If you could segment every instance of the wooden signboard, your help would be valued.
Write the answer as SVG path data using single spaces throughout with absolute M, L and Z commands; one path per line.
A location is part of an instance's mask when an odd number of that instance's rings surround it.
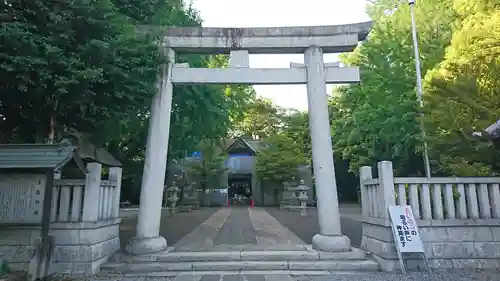
M 40 224 L 42 220 L 42 213 L 45 188 L 45 174 L 27 174 L 3 174 L 0 180 L 0 223 L 16 224 L 20 223 L 35 224 Z

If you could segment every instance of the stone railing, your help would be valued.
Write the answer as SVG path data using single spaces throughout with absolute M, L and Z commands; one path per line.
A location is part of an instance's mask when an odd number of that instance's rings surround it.
M 392 176 L 392 164 L 388 162 L 382 162 L 378 165 L 380 177 L 375 179 L 371 178 L 371 172 L 370 167 L 361 167 L 361 191 L 363 206 L 363 214 L 368 217 L 379 218 L 388 218 L 387 209 L 388 205 L 411 205 L 415 217 L 423 220 L 462 219 L 483 219 L 500 218 L 500 177 L 439 177 L 433 178 L 411 177 L 405 178 Z
M 98 204 L 99 211 L 98 216 L 98 220 L 106 220 L 114 217 L 113 212 L 114 205 L 116 189 L 116 182 L 108 180 L 102 180 L 100 184 L 100 194 Z
M 500 263 L 500 178 L 496 177 L 439 177 L 433 178 L 411 177 L 394 177 L 392 163 L 388 161 L 378 162 L 378 178 L 372 178 L 372 171 L 370 167 L 361 167 L 360 172 L 360 191 L 362 199 L 363 224 L 362 248 L 373 253 L 375 258 L 379 260 L 383 269 L 388 270 L 398 269 L 397 256 L 394 245 L 392 232 L 389 220 L 388 207 L 392 205 L 410 205 L 417 220 L 425 250 L 431 267 L 447 268 L 476 267 L 497 267 Z M 413 261 L 413 266 L 418 266 L 418 262 Z
M 477 177 L 479 178 L 394 178 L 394 182 L 396 187 L 396 201 L 397 205 L 411 205 L 415 216 L 424 220 L 461 219 L 481 219 L 500 218 L 500 178 L 495 177 L 487 178 Z
M 85 180 L 66 180 L 56 179 L 54 182 L 54 186 L 52 202 L 51 217 L 52 222 L 79 222 L 82 220 L 83 210 L 83 199 L 85 184 Z
M 87 174 L 87 179 L 55 179 L 52 202 L 51 216 L 52 222 L 78 222 L 89 221 L 85 218 L 90 218 L 94 221 L 109 220 L 107 219 L 118 218 L 120 189 L 117 185 L 117 178 L 122 176 L 120 168 L 110 168 L 110 180 L 102 180 L 100 176 L 96 176 L 96 172 Z M 87 166 L 91 167 L 96 163 L 91 163 Z

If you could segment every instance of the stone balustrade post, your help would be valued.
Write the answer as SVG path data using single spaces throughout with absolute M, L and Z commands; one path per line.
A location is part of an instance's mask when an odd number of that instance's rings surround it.
M 109 170 L 109 178 L 110 180 L 115 182 L 115 186 L 113 194 L 111 197 L 113 206 L 112 209 L 112 218 L 119 218 L 120 201 L 121 191 L 122 172 L 122 168 L 120 167 L 110 167 Z
M 360 169 L 360 189 L 361 201 L 362 213 L 364 217 L 368 217 L 370 208 L 369 204 L 373 204 L 373 202 L 369 202 L 368 193 L 367 187 L 365 186 L 364 182 L 373 178 L 372 173 L 372 168 L 369 166 L 362 166 Z
M 86 180 L 84 192 L 83 213 L 83 221 L 97 221 L 99 214 L 99 209 L 100 191 L 102 166 L 100 163 L 92 162 L 87 164 L 88 173 L 86 176 Z
M 389 215 L 388 210 L 389 206 L 396 204 L 395 196 L 395 192 L 392 161 L 382 161 L 378 163 L 379 189 L 380 187 L 379 194 L 379 217 L 386 219 L 389 219 Z

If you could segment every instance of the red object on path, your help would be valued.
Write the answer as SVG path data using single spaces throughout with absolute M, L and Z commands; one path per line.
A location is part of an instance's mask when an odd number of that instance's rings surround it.
M 252 198 L 250 201 L 250 206 L 252 209 L 255 205 L 254 206 L 254 201 Z
M 230 200 L 228 197 L 227 202 L 227 207 L 230 207 Z

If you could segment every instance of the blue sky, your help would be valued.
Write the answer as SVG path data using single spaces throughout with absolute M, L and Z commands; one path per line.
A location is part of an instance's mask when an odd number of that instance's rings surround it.
M 366 0 L 309 0 L 305 1 L 277 0 L 192 0 L 194 7 L 199 10 L 205 26 L 210 27 L 250 27 L 332 25 L 353 23 L 369 21 L 369 17 L 365 12 Z M 279 106 L 307 111 L 307 101 L 305 85 L 277 85 L 275 86 L 253 86 L 259 95 L 271 99 Z M 250 60 L 250 67 L 269 68 L 288 68 L 291 61 L 303 63 L 303 55 L 251 55 Z M 325 62 L 332 62 L 337 60 L 337 56 L 333 54 L 325 55 Z

